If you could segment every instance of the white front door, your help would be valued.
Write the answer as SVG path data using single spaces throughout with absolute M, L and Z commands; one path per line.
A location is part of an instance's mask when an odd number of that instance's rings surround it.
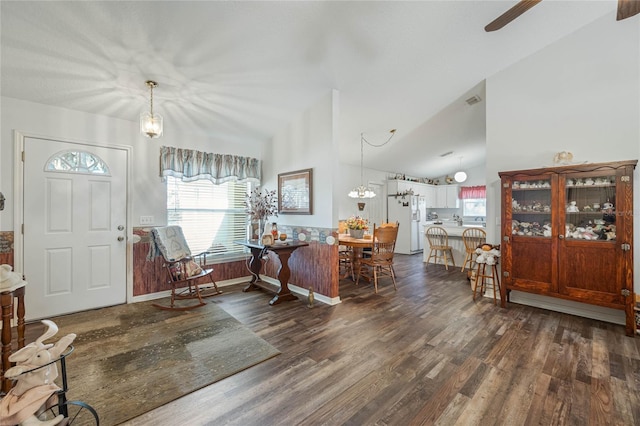
M 27 282 L 25 301 L 27 320 L 46 318 L 62 314 L 118 304 L 126 302 L 126 199 L 128 154 L 127 150 L 27 137 L 24 139 L 23 214 L 24 233 L 23 242 L 23 272 Z

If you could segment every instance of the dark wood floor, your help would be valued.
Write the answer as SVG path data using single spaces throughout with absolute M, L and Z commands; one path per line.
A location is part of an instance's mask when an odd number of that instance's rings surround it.
M 318 304 L 310 310 L 304 301 L 268 306 L 270 295 L 262 292 L 242 293 L 241 286 L 225 287 L 225 294 L 209 301 L 217 304 L 281 351 L 281 355 L 130 421 L 129 425 L 408 425 L 413 424 L 476 425 L 635 425 L 640 424 L 640 338 L 626 338 L 623 326 L 512 304 L 506 309 L 494 306 L 490 298 L 473 302 L 466 275 L 457 270 L 445 271 L 443 266 L 424 266 L 421 256 L 396 256 L 398 292 L 385 280 L 376 296 L 371 285 L 355 285 L 348 280 L 341 281 L 341 304 L 332 307 Z

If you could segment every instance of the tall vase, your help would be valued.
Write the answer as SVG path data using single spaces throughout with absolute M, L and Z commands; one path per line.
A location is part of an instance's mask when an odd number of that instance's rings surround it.
M 265 231 L 266 221 L 266 219 L 262 218 L 264 219 L 259 219 L 258 224 L 257 236 L 258 240 L 260 240 Z

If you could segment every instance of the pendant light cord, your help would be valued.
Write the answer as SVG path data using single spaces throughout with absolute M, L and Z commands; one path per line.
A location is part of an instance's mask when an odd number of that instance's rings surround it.
M 364 133 L 361 133 L 361 141 L 365 142 L 369 145 L 373 147 L 381 147 L 385 145 L 394 137 L 396 130 L 397 129 L 393 129 L 389 131 L 391 134 L 386 141 L 378 145 L 374 144 L 373 144 L 367 140 L 364 136 Z
M 369 145 L 373 147 L 381 147 L 387 144 L 394 137 L 396 130 L 397 129 L 395 129 L 389 130 L 391 134 L 386 141 L 378 145 L 374 144 L 373 144 L 367 140 L 364 136 L 364 132 L 361 133 L 361 185 L 364 186 L 363 171 L 364 146 L 365 141 L 368 145 Z
M 153 118 L 153 89 L 154 85 L 152 84 L 149 85 L 150 89 L 150 113 Z
M 364 186 L 363 173 L 363 163 L 364 141 L 365 141 L 364 137 L 364 133 L 361 133 L 361 186 Z

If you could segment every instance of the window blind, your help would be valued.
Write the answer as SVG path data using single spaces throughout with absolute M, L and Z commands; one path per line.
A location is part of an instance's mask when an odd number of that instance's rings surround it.
M 167 180 L 167 197 L 168 225 L 181 225 L 188 245 L 194 255 L 206 251 L 214 255 L 227 255 L 244 253 L 244 246 L 232 243 L 235 240 L 246 240 L 248 231 L 248 217 L 246 211 L 246 197 L 250 190 L 251 183 L 227 182 L 217 185 L 208 180 L 201 180 L 189 182 L 183 182 L 179 179 L 169 176 Z

